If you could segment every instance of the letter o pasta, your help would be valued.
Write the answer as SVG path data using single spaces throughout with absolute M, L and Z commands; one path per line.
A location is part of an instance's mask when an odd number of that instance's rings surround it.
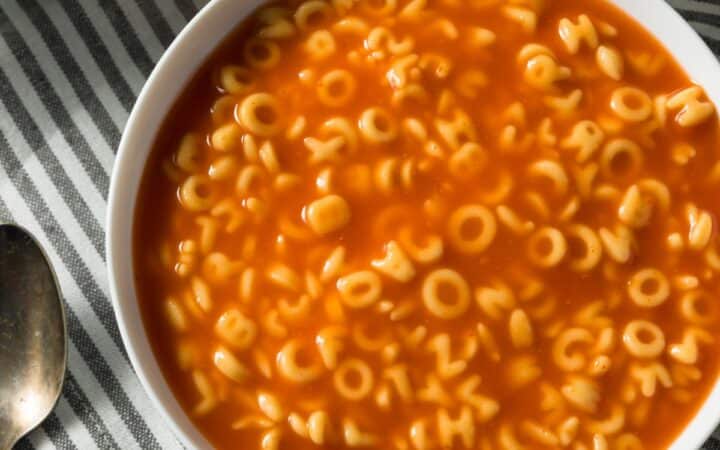
M 622 138 L 618 138 L 607 143 L 603 149 L 600 158 L 601 169 L 604 175 L 610 178 L 620 178 L 627 177 L 638 172 L 642 167 L 644 159 L 641 148 L 631 140 Z
M 639 358 L 648 359 L 655 358 L 661 354 L 665 348 L 665 337 L 663 332 L 658 326 L 651 322 L 644 320 L 635 320 L 628 323 L 624 330 L 622 339 L 625 346 L 629 353 Z
M 306 50 L 313 59 L 318 60 L 323 60 L 336 52 L 336 43 L 332 33 L 326 30 L 317 30 L 308 39 L 305 45 Z
M 637 305 L 646 308 L 650 308 L 658 306 L 665 302 L 670 294 L 670 286 L 669 282 L 663 273 L 656 269 L 652 268 L 647 268 L 636 272 L 630 279 L 628 283 L 628 293 L 633 302 Z
M 451 269 L 439 269 L 432 272 L 424 279 L 422 287 L 422 299 L 425 306 L 432 314 L 442 319 L 448 320 L 456 318 L 466 312 L 470 304 L 470 289 L 465 279 L 457 272 Z M 451 299 L 443 298 L 443 294 L 451 289 L 452 290 Z M 443 284 L 446 289 L 441 291 Z
M 346 105 L 354 96 L 356 89 L 356 81 L 353 75 L 347 70 L 336 69 L 325 74 L 320 80 L 317 89 L 317 94 L 319 99 L 324 105 L 332 107 L 340 107 Z
M 220 87 L 229 94 L 237 95 L 244 94 L 251 90 L 254 84 L 251 72 L 245 67 L 234 65 L 222 67 L 219 75 L 220 79 Z
M 244 48 L 244 53 L 245 59 L 250 67 L 263 70 L 267 70 L 277 65 L 281 59 L 280 48 L 275 42 L 263 39 L 251 39 L 246 44 Z
M 718 307 L 716 298 L 705 292 L 700 290 L 695 290 L 685 293 L 680 300 L 680 311 L 684 319 L 691 323 L 701 325 L 707 325 L 714 324 L 717 320 L 720 307 Z
M 280 131 L 280 119 L 279 104 L 276 98 L 270 94 L 266 93 L 258 93 L 247 96 L 241 103 L 238 110 L 238 118 L 241 125 L 259 136 L 268 137 L 275 135 Z
M 336 285 L 342 301 L 345 305 L 356 309 L 365 308 L 373 304 L 379 300 L 382 292 L 382 281 L 379 276 L 374 272 L 367 270 L 365 271 L 359 271 L 342 277 L 338 279 Z
M 317 0 L 309 0 L 311 1 L 306 1 L 301 4 L 296 11 L 294 17 L 297 27 L 302 31 L 306 31 L 310 29 L 313 24 L 326 19 L 331 15 L 331 8 L 325 1 Z
M 215 204 L 216 198 L 214 190 L 214 185 L 208 177 L 204 175 L 191 175 L 184 181 L 179 190 L 179 197 L 183 207 L 191 211 L 204 211 L 209 209 Z
M 373 387 L 374 379 L 372 371 L 368 365 L 363 361 L 356 358 L 344 360 L 333 373 L 333 381 L 335 388 L 343 398 L 353 401 L 360 401 L 369 395 Z
M 487 249 L 494 240 L 497 230 L 497 223 L 494 215 L 489 209 L 481 205 L 466 205 L 455 210 L 451 215 L 448 222 L 448 236 L 451 244 L 458 252 L 469 254 L 475 254 L 480 253 Z
M 647 93 L 639 89 L 631 87 L 624 87 L 614 90 L 611 98 L 610 105 L 612 110 L 622 119 L 628 122 L 641 122 L 647 120 L 653 112 L 653 103 Z
M 279 371 L 285 378 L 295 383 L 301 384 L 310 382 L 318 378 L 322 372 L 322 368 L 319 363 L 305 364 L 301 364 L 299 356 L 300 351 L 306 350 L 298 340 L 293 339 L 287 342 L 278 352 L 276 360 Z
M 563 259 L 567 252 L 567 243 L 563 234 L 557 229 L 550 227 L 543 227 L 532 234 L 528 241 L 528 257 L 531 262 L 537 266 L 544 268 L 550 268 L 558 265 Z
M 377 107 L 373 107 L 366 110 L 361 114 L 359 127 L 361 134 L 368 142 L 376 144 L 382 144 L 390 142 L 396 139 L 398 135 L 398 126 L 394 117 L 384 109 Z

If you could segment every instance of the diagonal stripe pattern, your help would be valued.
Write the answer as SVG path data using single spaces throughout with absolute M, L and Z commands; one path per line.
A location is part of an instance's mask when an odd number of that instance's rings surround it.
M 162 53 L 177 34 L 208 0 L 1 0 L 0 5 L 0 221 L 14 221 L 24 224 L 41 240 L 55 266 L 65 295 L 70 339 L 68 377 L 58 406 L 41 427 L 19 443 L 17 449 L 180 449 L 180 445 L 154 410 L 133 372 L 117 328 L 109 298 L 105 267 L 104 222 L 110 173 L 121 132 L 140 89 Z M 668 0 L 703 37 L 715 53 L 720 55 L 720 0 Z M 705 443 L 705 450 L 720 450 L 720 432 Z

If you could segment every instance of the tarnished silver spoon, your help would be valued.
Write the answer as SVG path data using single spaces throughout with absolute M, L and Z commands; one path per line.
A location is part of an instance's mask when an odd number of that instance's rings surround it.
M 39 425 L 52 411 L 60 395 L 65 374 L 67 357 L 67 343 L 65 319 L 60 290 L 50 263 L 36 240 L 24 229 L 16 225 L 2 224 L 0 228 L 0 450 L 10 450 L 19 439 Z

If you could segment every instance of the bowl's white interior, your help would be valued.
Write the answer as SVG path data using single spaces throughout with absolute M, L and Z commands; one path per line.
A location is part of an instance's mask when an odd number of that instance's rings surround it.
M 167 385 L 151 350 L 142 322 L 136 298 L 132 268 L 132 242 L 131 235 L 135 200 L 144 166 L 153 141 L 166 113 L 207 56 L 238 23 L 263 1 L 259 0 L 214 0 L 201 11 L 178 37 L 162 58 L 144 88 L 129 119 L 119 150 L 112 177 L 107 220 L 107 253 L 111 295 L 121 333 L 133 365 L 145 389 L 182 443 L 189 448 L 210 448 L 209 444 L 196 429 L 182 410 Z M 712 53 L 685 21 L 662 0 L 612 0 L 657 36 L 696 82 L 703 86 L 716 105 L 720 105 L 720 66 Z M 718 383 L 695 418 L 670 448 L 676 450 L 697 449 L 712 431 L 720 419 L 720 383 Z

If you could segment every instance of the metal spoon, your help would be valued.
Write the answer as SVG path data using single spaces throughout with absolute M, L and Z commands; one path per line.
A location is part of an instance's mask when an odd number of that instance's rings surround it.
M 39 425 L 53 409 L 60 395 L 65 374 L 67 355 L 66 325 L 60 290 L 53 271 L 45 254 L 33 237 L 25 230 L 15 225 L 1 224 L 0 229 L 0 450 L 10 450 L 19 439 Z

